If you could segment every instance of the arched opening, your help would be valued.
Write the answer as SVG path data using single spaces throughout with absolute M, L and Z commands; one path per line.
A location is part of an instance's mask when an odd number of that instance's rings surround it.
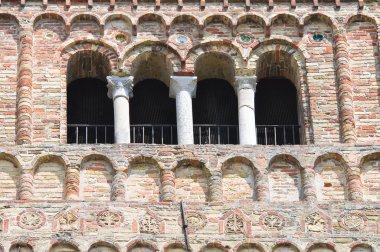
M 130 100 L 131 143 L 138 143 L 165 144 L 177 144 L 176 119 L 176 107 L 174 99 L 169 98 L 169 90 L 168 85 L 170 81 L 169 78 L 173 71 L 170 61 L 161 53 L 147 52 L 139 55 L 134 61 L 132 65 L 132 71 L 135 83 L 133 91 L 133 96 Z
M 65 243 L 60 243 L 53 245 L 51 249 L 50 248 L 50 252 L 79 252 L 79 249 L 75 246 L 71 244 Z
M 33 252 L 33 248 L 30 245 L 26 244 L 16 244 L 12 245 L 9 251 L 12 252 Z
M 238 144 L 238 113 L 237 98 L 232 84 L 234 79 L 234 64 L 231 58 L 227 55 L 220 53 L 205 53 L 198 58 L 195 64 L 195 72 L 198 78 L 196 96 L 193 100 L 194 144 Z
M 302 136 L 301 129 L 302 113 L 299 113 L 301 105 L 300 84 L 300 79 L 298 67 L 296 60 L 291 55 L 286 52 L 280 51 L 270 51 L 261 55 L 257 63 L 257 72 L 258 82 L 255 95 L 255 113 L 257 133 L 257 140 L 258 144 L 269 145 L 291 145 L 300 144 Z
M 75 54 L 70 58 L 67 71 L 67 122 L 68 126 L 67 135 L 67 142 L 81 144 L 114 143 L 114 133 L 113 126 L 114 120 L 113 105 L 112 100 L 107 97 L 107 89 L 106 76 L 109 75 L 110 69 L 109 63 L 105 56 L 98 52 L 92 51 L 82 51 Z
M 288 80 L 284 78 L 264 78 L 259 81 L 256 88 L 255 101 L 255 114 L 257 129 L 257 138 L 258 144 L 269 145 L 298 144 L 300 143 L 297 102 L 297 91 L 293 84 Z

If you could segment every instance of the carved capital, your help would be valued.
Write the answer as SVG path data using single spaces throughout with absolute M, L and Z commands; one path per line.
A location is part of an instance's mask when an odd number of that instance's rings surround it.
M 235 79 L 235 89 L 238 91 L 242 89 L 253 89 L 254 93 L 256 91 L 257 79 L 257 77 L 255 76 L 236 76 Z
M 108 92 L 107 94 L 110 99 L 115 99 L 118 97 L 124 97 L 128 99 L 133 96 L 133 83 L 134 77 L 132 76 L 119 77 L 117 76 L 107 76 L 107 80 L 108 84 L 107 83 Z
M 192 98 L 194 98 L 196 93 L 197 80 L 197 76 L 171 76 L 170 79 L 170 88 L 169 95 L 171 98 L 175 98 L 177 93 L 182 92 L 180 91 L 185 91 L 189 92 Z

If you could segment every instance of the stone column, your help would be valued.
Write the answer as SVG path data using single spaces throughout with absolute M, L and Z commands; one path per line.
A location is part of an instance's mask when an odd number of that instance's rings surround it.
M 171 170 L 162 170 L 161 173 L 161 201 L 166 202 L 170 202 L 174 201 L 175 197 L 175 175 L 173 171 Z
M 66 200 L 78 200 L 79 198 L 79 185 L 80 175 L 79 166 L 77 165 L 73 165 L 69 166 L 66 172 L 66 185 L 65 190 Z
M 235 79 L 235 87 L 237 92 L 238 100 L 239 126 L 239 139 L 241 145 L 256 145 L 257 143 L 256 129 L 255 116 L 255 100 L 256 80 L 256 76 L 237 76 Z
M 348 192 L 349 200 L 354 201 L 362 201 L 363 199 L 363 193 L 361 179 L 360 175 L 361 173 L 360 167 L 358 167 L 354 165 L 349 165 L 351 166 L 347 168 L 347 172 L 348 176 L 347 175 L 348 182 L 347 180 L 348 188 Z
M 114 125 L 115 143 L 130 143 L 130 128 L 129 105 L 129 98 L 133 96 L 133 76 L 117 77 L 119 76 L 107 76 L 108 85 L 107 83 L 108 91 L 108 98 L 113 99 L 114 113 Z
M 222 185 L 222 172 L 221 171 L 215 172 L 209 176 L 209 201 L 211 202 L 218 201 L 222 201 L 223 192 Z
M 126 196 L 125 183 L 126 177 L 124 172 L 122 171 L 116 171 L 118 172 L 114 175 L 112 183 L 112 187 L 111 191 L 112 193 L 111 200 L 114 201 L 124 201 Z
M 21 200 L 31 200 L 33 196 L 33 175 L 29 173 L 23 173 L 20 177 L 19 194 L 18 198 Z
M 341 126 L 341 137 L 343 143 L 355 143 L 357 139 L 355 128 L 354 112 L 353 105 L 353 86 L 351 78 L 350 62 L 347 39 L 343 32 L 344 31 L 337 31 L 334 36 L 335 48 L 335 53 L 336 69 L 338 92 L 339 111 Z
M 303 186 L 304 200 L 308 202 L 314 202 L 317 200 L 315 184 L 315 172 L 313 168 L 314 167 L 305 167 L 303 171 Z
M 269 189 L 268 174 L 262 171 L 255 174 L 256 180 L 255 178 L 256 185 L 255 190 L 256 188 L 256 197 L 257 201 L 262 201 L 266 202 L 269 201 Z
M 32 24 L 26 23 L 21 25 L 20 34 L 19 46 L 18 69 L 17 98 L 16 107 L 17 111 L 16 132 L 16 144 L 31 144 L 32 136 L 32 77 L 33 57 L 32 53 L 33 43 L 33 31 Z
M 193 76 L 171 76 L 170 83 L 170 90 L 169 94 L 171 98 L 175 98 L 176 100 L 177 131 L 178 137 L 178 144 L 181 145 L 190 144 L 194 144 L 193 123 L 192 102 L 192 98 L 194 98 L 196 93 L 197 77 Z

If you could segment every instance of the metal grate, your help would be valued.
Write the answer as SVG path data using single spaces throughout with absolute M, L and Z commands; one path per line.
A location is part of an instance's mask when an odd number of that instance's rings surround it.
M 222 125 L 202 124 L 194 124 L 194 143 L 197 144 L 238 144 L 239 134 L 238 129 L 238 125 Z
M 300 125 L 256 125 L 257 133 L 257 143 L 263 145 L 295 145 L 300 144 Z

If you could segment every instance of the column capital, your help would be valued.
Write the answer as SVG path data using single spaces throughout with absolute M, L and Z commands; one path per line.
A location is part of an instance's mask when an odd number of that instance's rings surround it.
M 107 80 L 108 84 L 107 83 L 108 92 L 107 94 L 110 99 L 114 99 L 118 97 L 124 97 L 128 99 L 133 96 L 133 83 L 134 77 L 132 76 L 126 76 L 122 77 L 116 76 L 107 76 Z
M 196 93 L 197 80 L 197 76 L 171 76 L 170 79 L 170 86 L 169 95 L 171 98 L 175 98 L 177 93 L 181 91 L 185 91 L 189 92 L 192 98 L 194 98 Z
M 235 79 L 235 86 L 236 90 L 245 89 L 253 89 L 255 93 L 256 89 L 257 81 L 257 77 L 255 76 L 236 76 Z

